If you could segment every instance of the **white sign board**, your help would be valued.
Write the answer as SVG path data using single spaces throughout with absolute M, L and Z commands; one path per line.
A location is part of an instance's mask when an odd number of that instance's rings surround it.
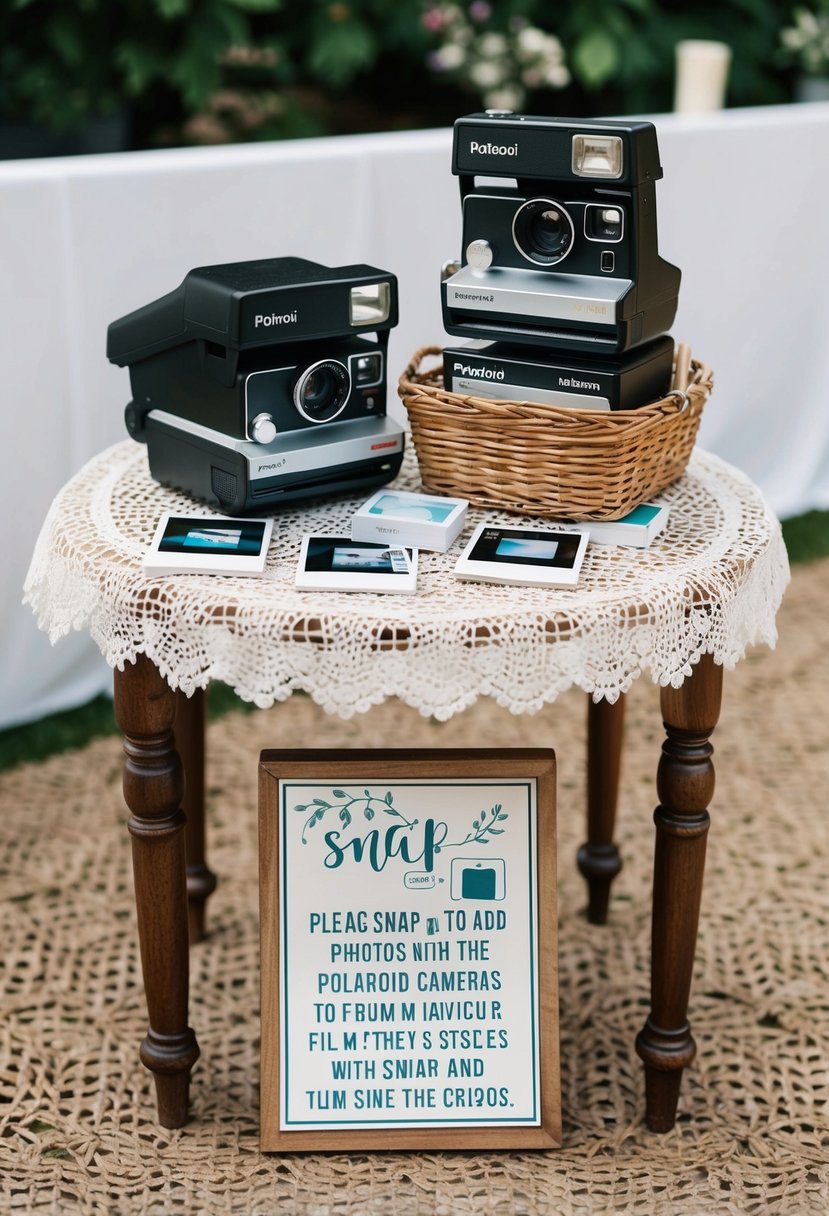
M 556 963 L 540 953 L 555 928 L 554 877 L 541 900 L 538 856 L 554 845 L 554 815 L 546 804 L 553 786 L 549 772 L 540 780 L 539 755 L 552 770 L 551 752 L 426 753 L 420 761 L 395 761 L 396 753 L 374 753 L 362 764 L 349 753 L 318 753 L 319 761 L 280 762 L 280 752 L 263 756 L 263 859 L 263 1047 L 262 1125 L 275 1134 L 274 1148 L 321 1146 L 334 1134 L 356 1148 L 395 1132 L 394 1144 L 448 1144 L 446 1133 L 464 1133 L 452 1143 L 499 1144 L 510 1129 L 527 1145 L 527 1128 L 549 1146 L 549 1069 L 544 1067 L 550 982 Z M 510 758 L 511 772 L 474 772 L 483 757 Z M 271 1070 L 279 1078 L 275 1090 L 268 1084 Z M 527 756 L 525 772 L 516 758 Z

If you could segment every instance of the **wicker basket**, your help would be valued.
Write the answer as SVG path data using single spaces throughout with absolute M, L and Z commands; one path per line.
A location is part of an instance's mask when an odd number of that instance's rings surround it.
M 680 477 L 690 457 L 704 406 L 714 384 L 710 368 L 691 358 L 688 346 L 678 346 L 675 356 L 674 387 L 667 397 L 632 411 L 596 411 L 466 396 L 444 390 L 441 366 L 418 370 L 425 357 L 443 354 L 438 346 L 418 349 L 399 381 L 399 393 L 408 412 L 424 488 L 437 493 L 467 498 L 476 506 L 495 507 L 538 516 L 577 520 L 618 518 Z

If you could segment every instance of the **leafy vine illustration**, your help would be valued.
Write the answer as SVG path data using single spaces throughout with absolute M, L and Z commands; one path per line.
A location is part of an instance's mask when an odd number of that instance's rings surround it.
M 411 829 L 420 821 L 416 819 L 410 821 L 394 807 L 392 791 L 387 791 L 382 799 L 372 794 L 365 788 L 362 795 L 349 795 L 345 790 L 333 789 L 330 795 L 341 802 L 329 802 L 317 796 L 310 803 L 294 805 L 294 811 L 301 813 L 311 812 L 303 827 L 301 839 L 303 844 L 307 844 L 306 832 L 322 820 L 328 811 L 336 811 L 343 829 L 351 824 L 354 815 L 359 814 L 359 808 L 362 803 L 362 812 L 365 819 L 371 821 L 377 812 L 394 817 L 404 826 Z
M 476 843 L 484 845 L 491 843 L 491 837 L 503 834 L 504 829 L 498 825 L 503 824 L 508 818 L 508 814 L 503 811 L 501 803 L 494 805 L 489 812 L 483 810 L 479 817 L 473 820 L 472 827 L 463 840 L 444 843 L 443 848 L 459 847 L 471 843 Z

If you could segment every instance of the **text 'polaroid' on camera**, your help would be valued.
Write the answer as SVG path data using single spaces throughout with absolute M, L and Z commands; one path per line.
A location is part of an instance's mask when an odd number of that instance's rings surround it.
M 352 539 L 363 541 L 382 541 L 442 552 L 447 551 L 464 526 L 468 505 L 467 500 L 393 490 L 381 490 L 364 502 L 352 518 Z
M 455 567 L 455 574 L 459 579 L 515 585 L 557 586 L 574 586 L 578 581 L 589 535 L 586 530 L 552 530 L 493 526 L 483 522 L 477 527 Z
M 303 538 L 298 563 L 295 583 L 298 588 L 316 590 L 365 591 L 413 594 L 416 590 L 418 558 L 417 550 L 380 542 L 357 542 L 348 537 L 335 537 L 324 535 L 310 535 Z
M 177 574 L 184 573 L 238 575 L 256 575 L 264 572 L 274 519 L 240 519 L 217 516 L 190 516 L 166 513 L 161 517 L 152 541 L 142 561 L 143 569 L 150 574 Z

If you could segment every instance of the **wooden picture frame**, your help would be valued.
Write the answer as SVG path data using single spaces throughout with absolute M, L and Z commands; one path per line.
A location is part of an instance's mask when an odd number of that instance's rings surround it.
M 555 1148 L 561 1144 L 556 879 L 555 758 L 551 749 L 442 749 L 438 750 L 274 750 L 261 753 L 259 772 L 261 989 L 261 1151 Z

